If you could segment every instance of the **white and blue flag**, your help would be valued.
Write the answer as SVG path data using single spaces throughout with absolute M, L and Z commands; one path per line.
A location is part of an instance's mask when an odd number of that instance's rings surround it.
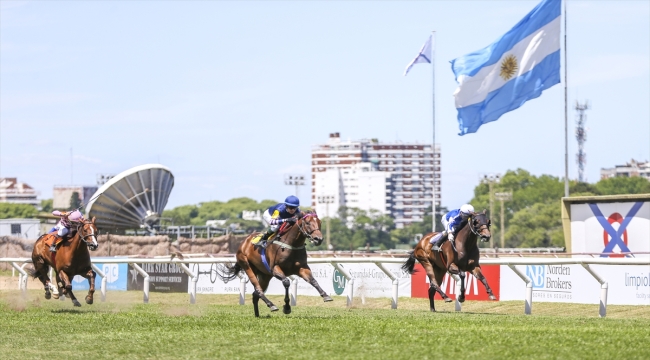
M 405 70 L 404 75 L 405 77 L 409 71 L 414 64 L 419 63 L 431 63 L 431 58 L 432 50 L 431 52 L 432 35 L 430 35 L 428 39 L 423 46 L 416 58 L 408 64 Z
M 451 61 L 453 71 L 459 86 L 454 94 L 460 130 L 459 136 L 476 132 L 481 125 L 496 120 L 505 113 L 518 108 L 531 99 L 539 97 L 543 91 L 560 82 L 560 42 L 561 20 L 561 0 L 543 0 L 514 27 L 494 43 L 482 49 Z

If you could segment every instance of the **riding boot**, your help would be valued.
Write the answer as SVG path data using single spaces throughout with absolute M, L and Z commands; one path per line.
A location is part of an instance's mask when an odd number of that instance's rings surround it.
M 55 237 L 55 238 L 52 243 L 52 244 L 49 249 L 50 252 L 56 252 L 56 246 L 58 238 L 59 237 Z
M 439 251 L 442 245 L 447 239 L 448 234 L 447 231 L 443 231 L 442 234 L 433 244 L 432 250 L 435 251 Z
M 269 227 L 260 240 L 257 244 L 257 246 L 259 246 L 263 248 L 266 248 L 268 239 L 275 231 L 270 228 Z

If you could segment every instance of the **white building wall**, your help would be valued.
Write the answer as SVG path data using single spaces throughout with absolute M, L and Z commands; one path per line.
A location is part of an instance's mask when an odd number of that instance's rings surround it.
M 14 218 L 10 219 L 0 219 L 0 236 L 11 236 L 20 237 L 26 239 L 31 239 L 36 240 L 40 236 L 41 228 L 39 219 L 33 219 Z M 14 229 L 12 230 L 12 224 Z

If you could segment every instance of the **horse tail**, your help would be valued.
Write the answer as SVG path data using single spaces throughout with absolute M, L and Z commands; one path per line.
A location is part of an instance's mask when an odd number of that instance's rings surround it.
M 405 263 L 401 266 L 401 269 L 409 273 L 409 274 L 413 274 L 415 271 L 414 266 L 415 268 L 416 259 L 413 251 L 409 252 L 409 256 Z
M 25 270 L 28 274 L 30 276 L 33 278 L 38 278 L 42 275 L 48 274 L 50 267 L 47 263 L 44 263 L 39 266 L 35 264 L 34 264 L 32 268 L 26 268 Z
M 227 283 L 228 282 L 234 280 L 238 275 L 242 269 L 240 265 L 236 263 L 234 265 L 228 264 L 223 266 L 222 270 L 221 272 L 217 270 L 216 272 L 218 277 L 223 281 Z

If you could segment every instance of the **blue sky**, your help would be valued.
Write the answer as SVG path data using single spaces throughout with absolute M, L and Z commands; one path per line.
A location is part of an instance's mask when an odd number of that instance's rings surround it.
M 340 132 L 343 139 L 376 138 L 386 142 L 431 142 L 432 131 L 431 110 L 432 77 L 430 65 L 417 64 L 405 78 L 403 69 L 413 59 L 432 30 L 436 30 L 436 139 L 442 149 L 442 204 L 453 208 L 470 199 L 481 174 L 524 168 L 535 174 L 564 175 L 564 87 L 557 85 L 515 111 L 460 138 L 452 94 L 457 86 L 448 61 L 489 45 L 518 22 L 538 1 L 295 2 L 53 1 L 1 1 L 0 7 L 0 177 L 16 177 L 39 190 L 42 198 L 51 198 L 53 185 L 94 184 L 97 173 L 116 173 L 145 163 L 162 163 L 173 171 L 176 182 L 167 207 L 245 196 L 257 199 L 282 199 L 295 191 L 283 183 L 284 174 L 310 174 L 311 145 L 326 142 L 330 132 Z M 577 101 L 589 100 L 586 174 L 590 183 L 598 180 L 601 167 L 610 167 L 633 159 L 650 160 L 650 1 L 568 1 L 568 89 L 570 109 Z M 575 127 L 575 111 L 569 110 L 569 178 L 577 178 Z M 308 202 L 309 186 L 299 189 L 303 202 Z M 71 175 L 70 147 L 74 150 Z

